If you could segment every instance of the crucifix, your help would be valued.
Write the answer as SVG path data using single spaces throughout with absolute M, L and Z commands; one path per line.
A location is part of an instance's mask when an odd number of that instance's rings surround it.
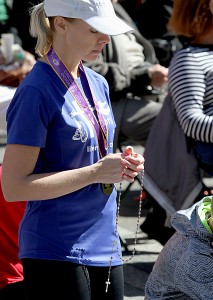
M 105 282 L 106 286 L 105 292 L 107 293 L 108 291 L 108 287 L 110 283 L 109 278 L 107 278 L 109 279 Z

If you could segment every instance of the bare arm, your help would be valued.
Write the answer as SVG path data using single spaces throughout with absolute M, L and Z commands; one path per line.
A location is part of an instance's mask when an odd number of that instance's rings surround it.
M 142 156 L 128 157 L 120 153 L 110 154 L 100 160 L 96 163 L 92 165 L 77 169 L 64 171 L 55 173 L 32 174 L 39 154 L 40 148 L 18 145 L 7 145 L 3 161 L 2 172 L 2 186 L 4 195 L 7 201 L 36 200 L 45 200 L 59 197 L 76 191 L 90 184 L 97 183 L 115 183 L 124 180 L 131 182 L 143 168 L 143 160 Z M 125 178 L 122 173 L 125 167 Z

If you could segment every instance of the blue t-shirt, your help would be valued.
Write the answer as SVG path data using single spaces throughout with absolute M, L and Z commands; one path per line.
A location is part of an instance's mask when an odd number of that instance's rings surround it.
M 19 86 L 7 112 L 7 144 L 18 144 L 37 147 L 41 148 L 35 168 L 34 173 L 40 173 L 57 172 L 85 167 L 94 163 L 100 159 L 96 134 L 94 129 L 77 102 L 53 70 L 48 64 L 38 61 L 28 75 Z M 108 266 L 112 252 L 112 245 L 115 238 L 121 253 L 119 237 L 115 235 L 116 213 L 116 189 L 109 195 L 104 194 L 100 184 L 92 184 L 70 194 L 60 197 L 43 201 L 29 201 L 24 217 L 20 225 L 19 236 L 19 258 L 37 258 L 42 259 L 65 260 L 80 264 L 98 266 Z M 104 77 L 85 67 L 86 74 L 93 94 L 98 102 L 108 128 L 108 153 L 113 152 L 113 142 L 115 123 L 109 98 L 109 90 L 108 85 Z M 112 265 L 120 265 L 121 261 L 118 255 L 114 250 Z M 81 85 L 80 78 L 77 83 Z

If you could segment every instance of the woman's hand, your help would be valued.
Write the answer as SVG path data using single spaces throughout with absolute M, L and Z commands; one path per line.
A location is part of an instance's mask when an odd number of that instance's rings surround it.
M 127 146 L 123 152 L 124 153 L 120 153 L 110 154 L 104 157 L 95 164 L 97 168 L 95 174 L 96 180 L 94 181 L 101 183 L 109 184 L 110 183 L 117 183 L 125 180 L 129 182 L 133 182 L 138 173 L 144 170 L 144 160 L 143 156 L 135 152 L 131 146 Z
M 134 181 L 134 179 L 138 174 L 140 172 L 144 170 L 144 157 L 141 155 L 135 152 L 134 151 L 133 147 L 129 146 L 127 146 L 124 150 L 122 156 L 122 157 L 124 160 L 123 179 L 130 182 Z M 137 173 L 136 175 L 134 174 Z

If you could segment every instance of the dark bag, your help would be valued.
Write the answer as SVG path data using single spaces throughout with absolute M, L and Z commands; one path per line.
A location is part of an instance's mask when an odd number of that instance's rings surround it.
M 207 143 L 199 141 L 195 142 L 195 153 L 197 157 L 200 167 L 206 172 L 210 175 L 213 175 L 213 144 L 211 143 Z

